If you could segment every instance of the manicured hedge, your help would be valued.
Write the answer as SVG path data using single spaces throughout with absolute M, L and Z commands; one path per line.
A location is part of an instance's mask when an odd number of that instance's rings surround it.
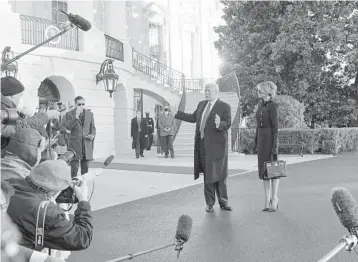
M 358 128 L 323 128 L 319 129 L 279 129 L 279 141 L 283 134 L 294 140 L 298 143 L 304 143 L 304 154 L 313 154 L 316 152 L 323 154 L 337 154 L 341 152 L 354 152 L 358 151 Z M 242 153 L 253 153 L 254 149 L 255 129 L 244 129 L 246 128 L 240 130 L 241 150 Z M 294 146 L 290 147 L 279 147 L 279 153 L 290 154 L 298 153 L 300 148 Z M 234 144 L 237 139 L 237 135 L 238 129 L 232 129 L 232 144 Z

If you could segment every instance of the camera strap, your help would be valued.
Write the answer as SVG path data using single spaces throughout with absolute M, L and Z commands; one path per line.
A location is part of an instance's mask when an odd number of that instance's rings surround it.
M 48 200 L 40 203 L 38 210 L 37 217 L 36 225 L 35 240 L 35 250 L 37 251 L 41 251 L 44 247 L 44 241 L 45 225 L 45 221 L 47 208 L 50 202 L 50 200 Z

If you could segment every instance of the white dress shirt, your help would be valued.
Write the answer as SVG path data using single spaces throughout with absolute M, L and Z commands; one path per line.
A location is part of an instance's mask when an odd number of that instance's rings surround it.
M 210 107 L 211 105 L 209 113 L 209 115 L 211 111 L 215 104 L 218 99 L 217 97 L 215 100 L 211 101 L 208 102 L 205 107 L 202 114 L 201 119 L 201 124 L 204 124 L 202 123 L 205 112 L 210 102 Z M 217 128 L 219 127 L 217 126 L 216 126 Z

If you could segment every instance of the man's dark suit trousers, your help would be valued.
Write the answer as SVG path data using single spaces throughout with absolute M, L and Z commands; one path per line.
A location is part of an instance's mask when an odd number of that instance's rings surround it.
M 219 205 L 221 206 L 225 206 L 229 203 L 228 202 L 226 180 L 227 179 L 223 179 L 223 180 L 213 183 L 204 183 L 204 193 L 207 206 L 208 205 L 213 206 L 215 203 L 215 191 L 218 198 Z M 205 154 L 204 139 L 200 139 L 200 163 L 204 172 L 204 178 L 205 176 Z

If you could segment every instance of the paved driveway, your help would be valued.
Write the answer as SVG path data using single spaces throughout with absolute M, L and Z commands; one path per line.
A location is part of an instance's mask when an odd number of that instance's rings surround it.
M 255 172 L 228 178 L 229 203 L 235 208 L 233 212 L 220 211 L 216 204 L 214 213 L 206 213 L 203 192 L 203 184 L 197 185 L 103 209 L 93 212 L 95 232 L 92 244 L 88 250 L 71 253 L 69 261 L 92 262 L 101 262 L 169 243 L 173 240 L 178 219 L 181 214 L 188 214 L 194 219 L 191 237 L 178 261 L 175 251 L 171 248 L 136 258 L 130 261 L 151 261 L 155 262 L 184 261 L 216 262 L 257 261 L 291 262 L 296 261 L 317 261 L 335 246 L 346 231 L 340 223 L 332 207 L 330 200 L 332 188 L 336 186 L 346 187 L 358 201 L 358 155 L 347 154 L 339 157 L 289 165 L 289 178 L 282 179 L 279 192 L 280 202 L 279 211 L 275 213 L 260 212 L 264 205 L 262 185 Z M 358 254 L 343 251 L 332 261 L 349 262 L 358 260 Z

